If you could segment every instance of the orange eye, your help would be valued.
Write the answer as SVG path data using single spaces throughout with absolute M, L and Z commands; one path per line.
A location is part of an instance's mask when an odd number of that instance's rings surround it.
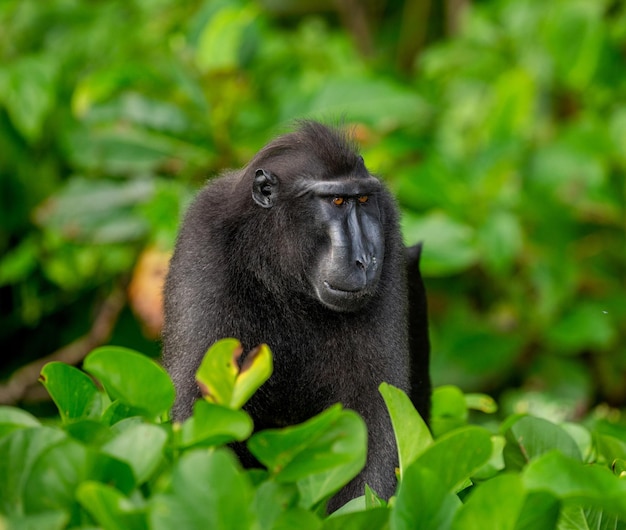
M 369 196 L 365 195 L 358 197 L 358 201 L 360 204 L 364 204 L 368 202 L 369 198 Z
M 332 201 L 334 205 L 338 206 L 342 206 L 345 202 L 345 199 L 342 197 L 335 197 Z

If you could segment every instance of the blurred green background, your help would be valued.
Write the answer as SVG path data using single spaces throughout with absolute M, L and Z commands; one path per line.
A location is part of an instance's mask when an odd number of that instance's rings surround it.
M 196 189 L 226 167 L 240 167 L 270 138 L 289 129 L 295 118 L 311 117 L 352 126 L 370 170 L 383 176 L 398 198 L 404 214 L 403 227 L 407 243 L 424 241 L 423 269 L 429 293 L 434 384 L 457 384 L 465 391 L 486 391 L 499 399 L 504 413 L 528 411 L 554 419 L 579 419 L 595 406 L 626 407 L 626 3 L 616 0 L 204 0 L 2 0 L 0 8 L 0 402 L 28 405 L 43 397 L 36 384 L 37 360 L 49 356 L 76 363 L 95 345 L 111 342 L 158 356 L 159 285 L 181 214 Z

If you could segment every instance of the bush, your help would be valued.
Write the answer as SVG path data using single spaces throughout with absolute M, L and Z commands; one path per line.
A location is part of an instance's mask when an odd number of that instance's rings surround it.
M 366 431 L 360 416 L 337 405 L 301 425 L 254 433 L 250 417 L 239 408 L 271 374 L 271 354 L 265 346 L 240 370 L 236 363 L 237 340 L 227 339 L 211 347 L 197 376 L 205 397 L 196 403 L 193 416 L 180 425 L 167 422 L 167 413 L 174 400 L 174 387 L 163 369 L 147 357 L 123 348 L 105 347 L 92 351 L 81 370 L 61 363 L 50 363 L 42 369 L 41 380 L 59 409 L 60 419 L 44 423 L 22 410 L 3 406 L 0 415 L 0 527 L 23 529 L 101 528 L 130 530 L 183 528 L 302 529 L 515 529 L 626 528 L 626 428 L 597 421 L 588 427 L 572 424 L 557 425 L 531 416 L 513 416 L 489 428 L 466 425 L 470 407 L 493 413 L 495 403 L 483 395 L 464 395 L 455 387 L 440 387 L 435 391 L 432 424 L 434 439 L 404 393 L 384 383 L 380 388 L 391 416 L 399 453 L 399 486 L 395 497 L 387 503 L 370 490 L 327 517 L 324 502 L 359 472 L 365 461 Z M 243 470 L 226 443 L 243 440 L 266 469 Z M 221 366 L 223 371 L 208 369 L 208 365 Z

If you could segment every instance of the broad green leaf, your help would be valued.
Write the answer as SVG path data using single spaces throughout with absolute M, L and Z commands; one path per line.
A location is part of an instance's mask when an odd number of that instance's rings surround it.
M 362 78 L 356 84 L 352 78 L 331 78 L 327 80 L 316 94 L 307 114 L 313 117 L 344 116 L 348 121 L 368 124 L 384 130 L 395 127 L 401 124 L 412 124 L 421 117 L 425 118 L 430 111 L 427 103 L 419 94 L 401 85 L 383 78 L 366 79 Z
M 129 427 L 102 446 L 101 451 L 126 463 L 131 467 L 137 484 L 141 484 L 147 481 L 162 462 L 165 445 L 168 435 L 161 426 L 146 424 L 134 424 Z
M 238 361 L 243 352 L 242 345 L 237 339 L 221 339 L 213 344 L 206 353 L 196 373 L 196 379 L 202 391 L 204 398 L 211 402 L 227 406 L 231 405 L 236 379 L 239 372 Z
M 248 442 L 248 446 L 253 455 L 268 468 L 278 481 L 292 482 L 350 463 L 359 463 L 361 468 L 365 463 L 365 453 L 367 434 L 364 422 L 354 411 L 342 410 L 341 405 L 336 405 L 317 416 L 299 425 L 284 428 L 262 431 L 254 435 Z
M 118 181 L 110 180 L 97 180 L 74 176 L 47 201 L 37 212 L 37 222 L 49 229 L 60 232 L 71 232 L 72 240 L 90 243 L 105 243 L 133 241 L 146 233 L 146 224 L 133 213 L 133 208 L 151 198 L 155 192 L 155 182 L 145 178 Z M 79 271 L 81 276 L 85 276 L 91 271 L 99 270 L 106 261 L 106 254 L 111 251 L 109 246 L 100 263 L 78 264 L 74 267 Z M 85 249 L 89 254 L 97 256 L 96 249 Z M 131 266 L 136 257 L 133 253 L 127 266 Z M 63 247 L 63 252 L 67 255 L 68 249 Z M 84 249 L 80 248 L 74 249 L 76 253 Z M 59 279 L 67 280 L 59 275 Z M 64 254 L 63 259 L 68 260 Z
M 62 530 L 66 528 L 70 518 L 70 514 L 62 511 L 51 511 L 41 513 L 5 518 L 0 513 L 0 528 L 10 530 Z
M 246 529 L 254 527 L 256 520 L 251 508 L 253 497 L 252 487 L 247 476 L 241 469 L 238 462 L 231 452 L 225 449 L 220 449 L 213 451 L 195 450 L 183 455 L 173 470 L 171 492 L 157 495 L 149 501 L 149 521 L 151 530 L 170 530 L 176 528 L 188 530 L 230 530 L 234 528 Z
M 475 393 L 470 393 L 464 395 L 467 408 L 473 410 L 477 410 L 487 414 L 493 414 L 498 411 L 498 406 L 495 400 L 491 397 L 485 394 Z
M 435 441 L 432 445 L 420 454 L 411 467 L 418 465 L 426 469 L 432 470 L 438 477 L 439 483 L 450 491 L 455 492 L 478 470 L 489 460 L 492 452 L 491 434 L 485 429 L 474 426 L 469 426 L 448 433 Z M 451 458 L 451 455 L 462 455 L 462 458 Z
M 275 522 L 282 513 L 289 509 L 297 506 L 298 502 L 298 489 L 294 484 L 284 483 L 279 483 L 272 480 L 265 481 L 257 488 L 254 499 L 254 509 L 258 517 L 261 528 L 273 528 Z
M 594 2 L 579 2 L 569 2 L 565 5 L 558 3 L 554 5 L 550 17 L 547 17 L 542 25 L 542 38 L 555 65 L 559 83 L 563 83 L 569 88 L 576 90 L 584 90 L 588 88 L 602 60 L 603 52 L 606 42 L 605 26 L 602 22 L 603 16 L 603 4 Z
M 515 530 L 552 530 L 556 528 L 561 506 L 557 498 L 549 492 L 543 491 L 533 491 L 527 492 L 521 512 L 516 524 Z
M 45 120 L 53 108 L 55 100 L 55 87 L 57 74 L 55 61 L 48 55 L 23 55 L 20 59 L 18 54 L 18 60 L 5 63 L 4 68 L 8 67 L 8 81 L 4 95 L 0 92 L 0 98 L 3 102 L 15 127 L 28 141 L 33 142 L 41 137 Z
M 104 530 L 148 530 L 145 509 L 139 508 L 132 504 L 130 500 L 113 487 L 93 481 L 87 481 L 80 485 L 75 495 L 83 507 Z
M 613 471 L 615 475 L 622 479 L 626 479 L 626 460 L 620 459 L 615 459 L 611 466 Z
M 387 503 L 385 500 L 378 496 L 378 494 L 366 484 L 365 489 L 365 505 L 368 510 L 374 508 L 382 507 L 386 507 Z
M 608 347 L 615 339 L 618 331 L 610 316 L 603 311 L 603 306 L 589 303 L 579 303 L 571 307 L 567 308 L 567 312 L 552 326 L 547 331 L 546 338 L 549 344 L 560 351 L 575 354 L 585 348 L 594 349 L 602 349 Z
M 537 92 L 537 87 L 534 78 L 524 68 L 507 68 L 492 81 L 492 98 L 489 111 L 485 120 L 484 127 L 492 137 L 497 139 L 523 137 L 527 136 L 534 124 L 533 113 Z
M 30 427 L 36 427 L 40 426 L 40 422 L 31 414 L 23 410 L 14 407 L 6 406 L 0 406 L 0 438 L 15 430 Z
M 435 388 L 432 394 L 431 418 L 430 422 L 432 427 L 433 432 L 436 436 L 440 436 L 459 427 L 466 425 L 468 416 L 468 407 L 466 399 L 463 393 L 458 387 L 450 385 L 446 385 Z
M 479 256 L 475 240 L 474 230 L 471 226 L 458 222 L 442 212 L 435 212 L 422 217 L 405 213 L 401 221 L 402 231 L 408 244 L 414 244 L 419 241 L 427 241 L 420 263 L 420 268 L 425 276 L 443 276 L 456 273 L 465 269 L 477 262 Z
M 121 401 L 113 401 L 105 410 L 102 417 L 102 423 L 106 425 L 113 426 L 117 424 L 118 422 L 135 417 L 139 414 L 142 414 L 142 410 L 128 405 Z
M 597 459 L 596 447 L 594 446 L 594 442 L 592 434 L 587 428 L 580 424 L 571 422 L 566 422 L 559 425 L 574 441 L 578 447 L 580 453 L 582 456 L 584 462 L 591 462 Z
M 527 489 L 550 492 L 570 505 L 574 504 L 585 507 L 592 507 L 604 510 L 626 520 L 626 481 L 618 479 L 608 468 L 596 465 L 585 465 L 578 460 L 568 457 L 557 451 L 551 451 L 530 462 L 522 474 Z
M 239 409 L 246 403 L 263 383 L 268 380 L 271 375 L 273 370 L 272 355 L 270 349 L 266 344 L 262 344 L 249 352 L 244 361 L 236 378 L 230 405 L 233 409 Z
M 240 50 L 243 43 L 245 30 L 253 22 L 258 10 L 255 5 L 248 5 L 244 8 L 237 6 L 227 6 L 217 11 L 210 19 L 201 33 L 196 52 L 196 61 L 200 69 L 207 72 L 223 70 L 235 70 L 239 63 Z
M 626 438 L 620 439 L 618 437 L 605 434 L 595 433 L 594 438 L 596 448 L 602 461 L 604 461 L 609 464 L 617 458 L 626 460 Z
M 494 476 L 504 469 L 505 467 L 503 452 L 506 442 L 505 437 L 498 435 L 492 435 L 491 439 L 492 443 L 492 453 L 487 463 L 486 463 L 478 470 L 472 474 L 472 477 L 479 480 L 485 480 Z
M 38 241 L 33 233 L 33 236 L 23 238 L 12 248 L 5 251 L 0 259 L 0 286 L 15 284 L 26 281 L 38 266 L 39 252 L 40 251 Z
M 39 379 L 51 396 L 57 407 L 64 424 L 76 419 L 87 418 L 99 418 L 102 413 L 102 399 L 97 387 L 90 377 L 76 367 L 60 362 L 52 362 L 44 365 Z
M 327 518 L 322 526 L 323 530 L 382 530 L 388 527 L 389 523 L 390 511 L 387 507 L 379 507 L 362 511 L 344 514 L 333 517 Z
M 24 488 L 24 505 L 27 512 L 35 512 L 55 510 L 60 509 L 72 512 L 76 504 L 75 494 L 79 485 L 88 480 L 94 480 L 112 485 L 124 493 L 128 493 L 134 489 L 135 483 L 131 469 L 128 465 L 107 455 L 102 454 L 75 441 L 68 439 L 54 446 L 40 456 L 34 464 Z
M 367 496 L 364 495 L 354 498 L 347 502 L 329 515 L 329 517 L 335 517 L 346 514 L 350 513 L 359 512 L 367 510 L 366 497 Z M 367 484 L 366 489 L 367 491 Z
M 562 511 L 558 524 L 558 530 L 623 530 L 625 527 L 625 521 L 612 514 L 603 512 L 601 509 L 574 505 L 572 506 L 565 506 Z
M 521 479 L 518 475 L 504 474 L 485 482 L 474 488 L 461 508 L 457 512 L 452 525 L 452 530 L 482 530 L 486 529 L 501 530 L 514 530 L 525 499 L 526 493 Z
M 521 469 L 531 460 L 550 451 L 555 449 L 572 458 L 582 461 L 582 457 L 576 443 L 565 430 L 544 419 L 528 416 L 524 416 L 514 423 L 506 433 L 507 444 L 504 450 L 504 457 L 509 469 Z
M 337 465 L 330 469 L 322 472 L 308 475 L 302 479 L 298 480 L 297 484 L 300 494 L 300 506 L 304 508 L 309 509 L 317 504 L 321 501 L 337 491 L 346 484 L 361 471 L 364 465 L 365 455 L 362 459 L 358 457 L 361 451 L 357 451 L 353 460 L 341 465 Z M 363 443 L 363 451 L 365 447 L 365 440 Z
M 246 354 L 240 368 L 239 363 L 243 350 L 240 342 L 235 339 L 222 339 L 211 346 L 205 355 L 196 374 L 196 379 L 204 397 L 207 401 L 236 409 L 240 409 L 263 383 L 270 377 L 273 368 L 271 351 L 264 343 Z
M 442 480 L 437 470 L 422 467 L 419 459 L 408 467 L 400 484 L 396 500 L 390 515 L 390 530 L 448 530 L 457 511 L 461 505 L 459 498 L 451 492 L 447 484 Z
M 433 442 L 432 437 L 425 423 L 406 394 L 399 389 L 383 382 L 378 388 L 383 397 L 391 418 L 398 451 L 401 477 L 406 468 Z
M 177 444 L 182 448 L 189 448 L 195 446 L 212 446 L 221 445 L 235 441 L 243 441 L 251 435 L 253 430 L 253 423 L 249 415 L 244 410 L 234 410 L 224 406 L 211 403 L 204 400 L 198 400 L 194 405 L 193 415 L 182 424 Z
M 98 447 L 110 440 L 112 436 L 112 432 L 108 425 L 96 420 L 86 419 L 73 421 L 64 426 L 64 430 L 74 439 L 87 445 Z
M 292 530 L 297 528 L 299 530 L 317 530 L 321 528 L 322 524 L 319 518 L 312 512 L 299 507 L 295 507 L 282 513 L 277 519 L 274 526 L 273 525 L 272 530 Z
M 490 271 L 500 275 L 509 273 L 516 258 L 522 248 L 523 242 L 522 229 L 519 218 L 509 212 L 497 212 L 490 215 L 479 231 L 477 235 L 480 245 L 483 250 L 482 256 L 485 263 L 489 268 Z
M 38 427 L 20 429 L 13 432 L 0 439 L 0 512 L 10 516 L 24 514 L 24 491 L 32 469 L 40 456 L 51 447 L 66 439 L 66 435 L 62 431 L 48 427 Z
M 84 370 L 98 378 L 111 398 L 119 401 L 132 408 L 140 411 L 145 415 L 152 419 L 168 411 L 174 403 L 174 387 L 168 375 L 163 368 L 146 356 L 122 347 L 106 346 L 95 349 L 87 356 L 83 364 Z

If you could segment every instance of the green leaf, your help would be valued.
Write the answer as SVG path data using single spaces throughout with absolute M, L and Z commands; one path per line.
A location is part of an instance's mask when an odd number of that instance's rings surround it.
M 265 430 L 254 435 L 248 442 L 248 446 L 253 455 L 268 468 L 278 482 L 293 482 L 331 469 L 338 466 L 358 461 L 361 467 L 365 464 L 365 453 L 367 433 L 363 420 L 353 411 L 343 410 L 340 405 L 336 405 L 302 424 L 282 429 Z
M 0 438 L 14 431 L 15 430 L 30 427 L 36 427 L 40 426 L 40 422 L 31 414 L 18 408 L 6 406 L 0 406 Z
M 151 530 L 170 530 L 174 528 L 189 530 L 229 530 L 235 528 L 252 528 L 255 524 L 255 517 L 251 509 L 252 499 L 252 487 L 246 474 L 241 470 L 238 462 L 231 452 L 225 449 L 219 449 L 214 451 L 198 450 L 191 451 L 182 456 L 173 470 L 171 492 L 153 497 L 149 504 L 149 521 Z
M 617 458 L 626 460 L 626 439 L 622 438 L 622 439 L 606 434 L 595 433 L 594 436 L 595 447 L 599 454 L 600 460 L 610 464 Z
M 457 273 L 469 267 L 477 262 L 479 257 L 473 228 L 468 225 L 458 222 L 442 212 L 435 212 L 419 218 L 405 211 L 401 221 L 402 230 L 406 242 L 410 245 L 422 241 L 427 241 L 420 263 L 420 269 L 425 276 L 443 276 Z
M 196 373 L 196 379 L 201 389 L 203 397 L 210 402 L 226 406 L 231 404 L 236 379 L 239 372 L 238 361 L 244 351 L 241 344 L 237 339 L 227 338 L 218 341 L 211 346 L 205 355 Z
M 622 479 L 626 478 L 626 460 L 620 459 L 615 459 L 611 467 L 615 475 Z
M 390 514 L 390 510 L 385 507 L 379 507 L 363 511 L 344 514 L 333 517 L 327 518 L 322 526 L 323 530 L 381 530 L 387 528 Z
M 272 356 L 270 349 L 266 344 L 262 344 L 248 353 L 240 369 L 236 379 L 231 400 L 230 406 L 235 409 L 242 407 L 252 396 L 261 385 L 268 380 L 273 371 Z
M 4 85 L 4 90 L 0 91 L 0 101 L 4 101 L 10 117 L 17 130 L 30 142 L 38 140 L 43 134 L 44 123 L 54 105 L 55 96 L 56 66 L 50 55 L 43 55 L 39 56 L 24 56 L 17 61 L 4 66 L 9 66 L 7 73 L 7 81 Z
M 344 116 L 348 121 L 364 123 L 383 130 L 395 128 L 401 125 L 415 124 L 415 119 L 426 118 L 430 111 L 427 103 L 418 93 L 390 80 L 381 78 L 362 78 L 357 82 L 352 78 L 328 78 L 315 96 L 308 111 L 309 116 L 325 119 L 329 116 Z
M 138 204 L 142 204 L 153 196 L 155 189 L 155 182 L 145 178 L 138 178 L 127 181 L 95 180 L 74 176 L 37 210 L 37 220 L 39 224 L 58 232 L 71 235 L 71 239 L 91 243 L 106 243 L 133 240 L 145 234 L 146 227 L 132 210 Z
M 451 492 L 447 484 L 441 478 L 436 470 L 422 467 L 418 458 L 406 471 L 400 484 L 396 500 L 390 516 L 390 530 L 448 530 L 457 511 L 461 505 L 459 498 Z
M 503 454 L 503 452 L 506 442 L 504 437 L 499 435 L 494 435 L 491 437 L 492 445 L 492 453 L 487 463 L 484 465 L 471 476 L 475 479 L 485 480 L 494 476 L 505 468 L 505 464 Z
M 297 484 L 300 494 L 300 501 L 299 505 L 304 508 L 310 509 L 324 499 L 335 493 L 345 485 L 361 471 L 364 466 L 365 455 L 361 460 L 359 451 L 353 460 L 343 464 L 339 464 L 331 469 L 316 474 L 312 474 L 298 480 Z M 363 442 L 363 451 L 365 451 L 365 439 Z
M 476 471 L 488 461 L 492 453 L 491 434 L 485 429 L 473 426 L 467 426 L 449 433 L 436 440 L 433 444 L 420 454 L 413 465 L 419 465 L 426 469 L 432 470 L 438 477 L 440 484 L 450 491 L 456 492 L 472 475 Z M 451 458 L 451 455 L 463 455 L 462 459 Z
M 581 453 L 576 443 L 565 430 L 544 419 L 526 416 L 521 418 L 510 427 L 506 433 L 507 444 L 504 451 L 504 457 L 508 469 L 521 469 L 531 460 L 550 451 L 555 449 L 572 458 L 582 461 Z
M 390 415 L 398 449 L 400 472 L 401 477 L 406 468 L 429 446 L 433 443 L 432 437 L 425 423 L 405 393 L 399 389 L 383 382 L 378 388 L 383 397 Z
M 218 341 L 210 347 L 204 357 L 196 374 L 196 379 L 204 397 L 207 401 L 237 409 L 241 408 L 264 382 L 269 378 L 272 372 L 272 355 L 267 345 L 263 344 L 250 351 L 245 357 L 240 368 L 239 361 L 243 353 L 242 345 L 238 340 L 229 338 Z
M 297 507 L 289 510 L 283 513 L 278 517 L 272 530 L 292 530 L 297 528 L 299 530 L 317 530 L 321 528 L 322 524 L 319 518 L 313 513 L 302 508 Z
M 367 510 L 374 508 L 383 507 L 387 507 L 387 502 L 376 494 L 377 493 L 373 490 L 366 483 L 365 490 L 365 506 Z
M 108 425 L 98 421 L 87 419 L 82 420 L 77 420 L 65 425 L 65 431 L 74 439 L 88 446 L 98 447 L 107 442 L 112 436 L 111 430 Z
M 557 530 L 623 530 L 624 526 L 624 520 L 620 520 L 616 515 L 606 513 L 599 509 L 591 507 L 575 506 L 565 506 L 562 511 Z
M 80 485 L 75 495 L 80 503 L 103 529 L 108 530 L 147 530 L 147 525 L 145 509 L 134 506 L 131 501 L 114 488 L 97 482 L 87 481 Z
M 0 286 L 15 284 L 26 281 L 32 273 L 37 269 L 40 249 L 38 239 L 33 236 L 24 238 L 14 247 L 5 251 L 0 259 Z
M 182 424 L 177 444 L 182 448 L 190 448 L 196 446 L 209 447 L 247 439 L 253 432 L 253 421 L 245 411 L 236 410 L 202 400 L 198 400 L 194 405 L 193 415 Z
M 106 346 L 95 349 L 87 356 L 83 364 L 84 370 L 98 378 L 111 398 L 119 401 L 152 419 L 168 411 L 173 406 L 175 391 L 172 383 L 166 371 L 152 360 L 141 354 L 125 348 L 110 346 Z
M 514 530 L 552 530 L 556 528 L 561 506 L 557 498 L 549 492 L 541 491 L 534 491 L 526 494 L 523 506 Z
M 239 63 L 239 57 L 244 38 L 244 33 L 247 28 L 254 20 L 257 14 L 257 8 L 253 5 L 247 5 L 244 9 L 240 6 L 224 7 L 217 12 L 207 23 L 201 34 L 196 52 L 196 61 L 200 69 L 207 72 L 223 70 L 235 70 Z
M 467 408 L 473 410 L 477 410 L 487 414 L 493 414 L 498 411 L 498 406 L 495 400 L 491 397 L 485 394 L 475 393 L 469 393 L 464 395 Z
M 24 504 L 26 512 L 39 512 L 59 509 L 70 511 L 74 510 L 76 505 L 75 493 L 79 485 L 88 480 L 94 480 L 112 485 L 124 493 L 128 493 L 134 489 L 135 483 L 131 469 L 127 464 L 86 447 L 71 439 L 67 439 L 55 445 L 40 456 L 34 464 L 24 488 Z
M 617 333 L 617 328 L 613 323 L 611 318 L 603 310 L 601 305 L 581 303 L 569 308 L 567 313 L 548 329 L 546 337 L 550 345 L 562 352 L 572 354 L 577 353 L 586 348 L 591 349 L 605 349 L 615 340 Z
M 0 528 L 14 530 L 62 530 L 66 528 L 70 518 L 68 513 L 61 511 L 52 511 L 42 513 L 23 516 L 10 517 L 5 519 L 0 513 Z
M 514 262 L 523 247 L 523 234 L 519 218 L 509 212 L 499 211 L 491 214 L 480 229 L 477 235 L 480 245 L 483 250 L 481 254 L 483 260 L 490 270 L 498 274 L 505 274 L 509 273 Z
M 295 484 L 283 483 L 279 483 L 272 480 L 267 480 L 260 484 L 256 491 L 254 502 L 254 510 L 258 517 L 261 528 L 273 528 L 276 521 L 285 511 L 297 506 L 299 497 L 297 488 Z
M 557 451 L 551 451 L 530 462 L 522 474 L 527 489 L 550 492 L 560 499 L 578 506 L 599 508 L 626 520 L 626 481 L 621 480 L 605 467 L 584 465 L 579 460 L 570 458 Z
M 66 435 L 62 431 L 48 427 L 36 427 L 17 430 L 7 435 L 0 440 L 0 512 L 10 516 L 24 514 L 24 492 L 28 478 L 35 463 L 41 455 L 51 447 L 66 439 Z
M 436 436 L 440 436 L 452 430 L 466 425 L 468 416 L 468 407 L 466 397 L 458 387 L 450 385 L 446 385 L 435 388 L 432 394 L 431 421 L 430 421 L 433 432 Z
M 514 530 L 523 505 L 526 493 L 521 479 L 518 475 L 507 474 L 501 475 L 481 484 L 472 491 L 461 508 L 457 512 L 452 525 L 452 530 L 481 530 L 485 529 Z
M 131 467 L 137 484 L 141 484 L 147 481 L 162 462 L 163 458 L 163 453 L 168 436 L 163 427 L 147 424 L 133 424 L 102 446 L 101 451 L 126 463 Z
M 51 396 L 57 407 L 64 424 L 76 419 L 91 418 L 99 418 L 102 413 L 102 398 L 100 393 L 91 378 L 79 369 L 61 362 L 52 362 L 44 365 L 39 379 Z

